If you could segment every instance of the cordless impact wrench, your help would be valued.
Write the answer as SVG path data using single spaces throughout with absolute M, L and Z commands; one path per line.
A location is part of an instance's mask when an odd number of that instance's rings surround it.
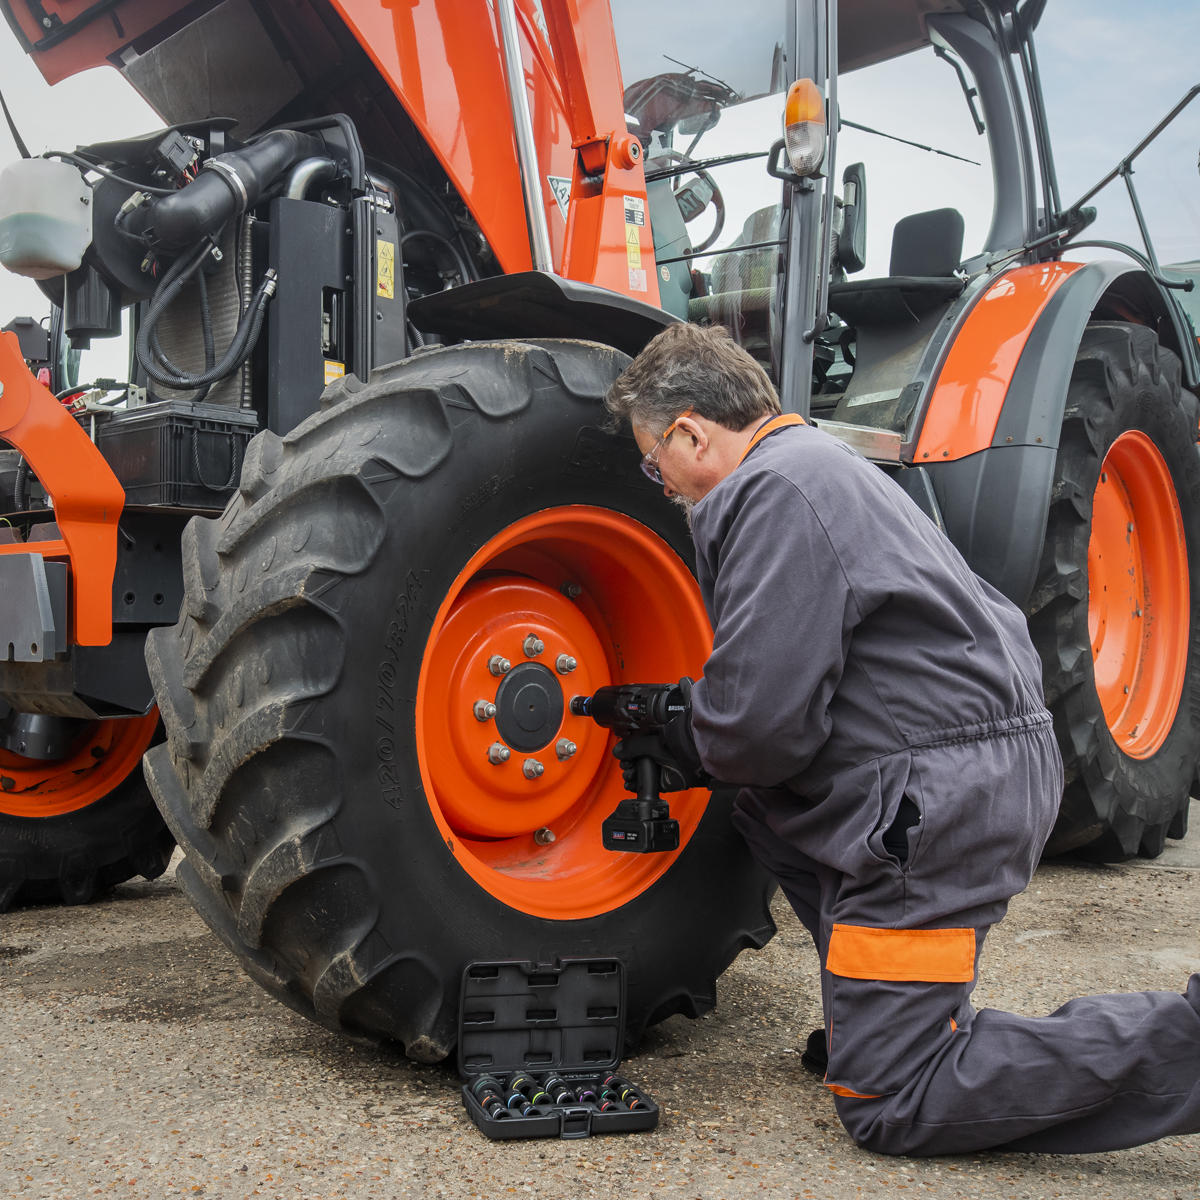
M 608 850 L 639 853 L 673 851 L 679 848 L 679 824 L 669 815 L 669 804 L 660 796 L 661 768 L 651 757 L 635 759 L 637 790 L 635 798 L 621 801 L 616 810 L 602 824 L 602 843 Z M 662 730 L 669 720 L 686 712 L 683 692 L 678 685 L 627 684 L 600 688 L 591 696 L 574 696 L 569 705 L 575 716 L 589 716 L 601 726 L 614 731 L 621 739 Z

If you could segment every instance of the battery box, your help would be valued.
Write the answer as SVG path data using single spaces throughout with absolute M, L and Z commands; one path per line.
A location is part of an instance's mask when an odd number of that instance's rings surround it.
M 96 414 L 95 442 L 125 491 L 127 505 L 169 505 L 200 509 L 223 509 L 236 487 L 248 444 L 257 431 L 258 419 L 253 409 L 167 399 L 109 413 Z M 89 429 L 92 412 L 81 413 L 81 424 Z
M 621 960 L 609 959 L 559 959 L 550 964 L 515 961 L 473 962 L 464 971 L 459 1017 L 458 1066 L 463 1079 L 462 1102 L 473 1122 L 487 1136 L 495 1140 L 546 1137 L 575 1138 L 653 1129 L 660 1121 L 657 1103 L 618 1072 L 624 1031 L 625 976 Z

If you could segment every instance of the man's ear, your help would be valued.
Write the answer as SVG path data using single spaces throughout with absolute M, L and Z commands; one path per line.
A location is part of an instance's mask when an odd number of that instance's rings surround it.
M 691 439 L 693 446 L 702 450 L 708 446 L 709 439 L 703 428 L 689 416 L 680 419 L 678 426 L 678 432 L 686 434 Z

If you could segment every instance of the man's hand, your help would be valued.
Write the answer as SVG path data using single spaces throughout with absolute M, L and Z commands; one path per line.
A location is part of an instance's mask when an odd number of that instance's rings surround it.
M 626 791 L 637 793 L 636 759 L 649 757 L 661 767 L 661 792 L 672 792 L 707 786 L 711 778 L 703 767 L 691 732 L 691 678 L 684 677 L 679 684 L 684 696 L 685 710 L 671 719 L 661 731 L 637 735 L 619 740 L 614 748 L 613 755 L 621 761 Z

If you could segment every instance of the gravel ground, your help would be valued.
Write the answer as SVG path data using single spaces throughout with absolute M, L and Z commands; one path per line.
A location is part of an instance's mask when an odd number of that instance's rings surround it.
M 1200 1197 L 1200 1135 L 1113 1154 L 1066 1157 L 991 1153 L 927 1160 L 891 1159 L 858 1150 L 840 1128 L 829 1094 L 798 1063 L 805 1037 L 821 1021 L 812 945 L 785 905 L 775 905 L 780 935 L 761 952 L 745 952 L 722 979 L 718 1009 L 695 1023 L 676 1017 L 651 1032 L 623 1070 L 663 1105 L 663 1121 L 654 1133 L 576 1141 L 490 1143 L 465 1119 L 453 1069 L 417 1065 L 393 1053 L 359 1048 L 303 1020 L 261 993 L 196 917 L 169 874 L 157 881 L 126 884 L 88 907 L 14 909 L 0 920 L 0 1196 L 27 1198 L 203 1196 L 207 1198 L 456 1197 L 655 1195 L 732 1200 L 767 1194 L 817 1200 L 923 1193 L 939 1196 L 1049 1200 L 1053 1197 L 1190 1198 Z M 1083 992 L 1182 988 L 1200 964 L 1200 818 L 1191 842 L 1173 843 L 1155 864 L 1044 866 L 988 941 L 976 1004 L 1041 1015 Z

